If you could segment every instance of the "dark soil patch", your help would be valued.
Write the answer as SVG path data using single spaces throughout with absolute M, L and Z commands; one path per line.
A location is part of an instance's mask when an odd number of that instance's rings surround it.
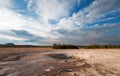
M 56 59 L 73 59 L 75 57 L 69 56 L 65 55 L 67 54 L 61 53 L 59 54 L 48 54 L 48 56 Z
M 1 56 L 0 57 L 0 62 L 3 61 L 15 61 L 19 60 L 23 57 L 29 55 L 36 54 L 37 53 L 41 53 L 38 51 L 35 51 L 31 52 L 27 52 L 15 53 L 8 54 Z

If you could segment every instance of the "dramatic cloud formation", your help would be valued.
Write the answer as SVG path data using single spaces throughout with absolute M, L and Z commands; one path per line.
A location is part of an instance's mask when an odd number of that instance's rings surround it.
M 60 43 L 81 44 L 103 44 L 107 43 L 110 44 L 120 44 L 120 1 L 118 0 L 68 0 L 3 0 L 5 1 L 0 0 L 0 42 L 3 43 L 9 42 L 13 42 L 17 44 L 30 44 L 49 45 L 55 43 Z

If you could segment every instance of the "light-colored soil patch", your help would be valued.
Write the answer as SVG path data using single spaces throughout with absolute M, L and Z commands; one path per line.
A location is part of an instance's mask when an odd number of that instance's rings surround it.
M 14 52 L 7 53 L 3 53 L 3 48 L 0 52 L 2 53 L 0 61 L 0 76 L 120 76 L 120 49 L 83 49 L 71 50 L 73 49 L 65 50 L 55 50 L 51 49 L 47 50 L 31 50 L 29 51 L 28 49 L 20 52 L 16 52 L 20 50 L 19 49 L 18 47 L 17 51 L 14 50 Z M 4 50 L 7 52 L 5 49 Z M 12 50 L 11 48 L 10 50 Z

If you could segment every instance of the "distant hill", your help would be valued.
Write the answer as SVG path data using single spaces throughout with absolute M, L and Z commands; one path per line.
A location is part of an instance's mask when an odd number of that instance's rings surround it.
M 2 45 L 6 46 L 15 46 L 15 44 L 13 43 L 7 43 Z
M 34 47 L 53 47 L 51 46 L 45 46 L 33 45 L 17 45 L 13 43 L 7 43 L 5 44 L 0 44 L 0 47 L 17 47 L 15 48 L 24 47 L 29 47 L 27 48 Z
M 8 43 L 4 44 L 0 44 L 0 46 L 15 46 L 15 44 L 13 43 Z

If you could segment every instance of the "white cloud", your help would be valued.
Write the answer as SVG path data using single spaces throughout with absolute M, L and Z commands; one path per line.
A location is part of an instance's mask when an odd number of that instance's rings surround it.
M 105 24 L 101 27 L 98 26 L 100 25 L 92 26 L 92 30 L 88 29 L 86 29 L 86 24 L 96 22 L 107 20 L 114 18 L 115 18 L 118 16 L 114 17 L 101 20 L 100 19 L 108 13 L 109 13 L 112 11 L 120 11 L 120 7 L 119 0 L 112 0 L 114 1 L 106 0 L 96 0 L 88 7 L 84 8 L 84 9 L 77 12 L 78 13 L 73 13 L 73 14 L 70 18 L 69 15 L 71 14 L 71 10 L 74 10 L 74 6 L 79 5 L 80 5 L 81 0 L 41 0 L 24 0 L 27 1 L 27 7 L 29 11 L 34 10 L 34 14 L 35 12 L 38 16 L 38 19 L 35 19 L 31 17 L 27 16 L 24 15 L 19 13 L 14 10 L 13 10 L 8 7 L 12 7 L 12 1 L 10 0 L 6 0 L 4 1 L 0 0 L 0 32 L 2 31 L 19 30 L 23 30 L 27 31 L 36 36 L 43 37 L 47 39 L 42 41 L 46 43 L 59 42 L 60 40 L 61 44 L 63 42 L 77 43 L 82 42 L 88 43 L 87 42 L 96 40 L 96 43 L 104 34 L 104 32 L 100 32 L 94 29 L 100 29 L 102 28 L 104 30 L 103 28 L 115 28 L 113 27 L 118 25 L 116 24 L 117 25 L 113 24 L 114 25 Z M 10 34 L 11 32 L 7 33 L 9 34 L 0 34 L 0 37 L 7 39 L 20 40 L 25 40 Z M 59 22 L 55 25 L 50 24 L 48 21 L 49 19 L 52 20 L 58 21 Z M 62 35 L 59 32 L 63 32 Z M 62 30 L 60 31 L 58 32 L 58 30 Z M 34 7 L 33 5 L 34 3 Z M 110 26 L 112 27 L 109 27 Z
M 11 40 L 27 40 L 24 38 L 20 38 L 8 35 L 0 35 L 1 38 L 5 38 Z
M 34 4 L 34 0 L 25 0 L 23 1 L 27 2 L 27 6 L 26 4 L 28 10 L 31 11 L 33 11 L 33 8 L 32 8 Z
M 58 0 L 49 0 L 51 1 L 47 0 L 34 0 L 36 1 L 36 5 L 35 12 L 41 17 L 44 22 L 47 22 L 49 19 L 58 20 L 59 18 L 67 16 L 68 17 L 70 13 L 70 10 L 72 10 L 76 3 L 80 3 L 80 0 L 63 0 L 65 1 L 61 0 L 62 1 Z
M 119 5 L 120 1 L 118 0 L 110 0 L 112 1 L 108 0 L 97 0 L 93 2 L 90 6 L 85 9 L 85 12 L 88 12 L 87 16 L 88 22 L 93 22 L 98 19 L 100 19 L 100 18 L 105 16 L 107 14 L 114 11 L 120 11 L 120 3 Z
M 1 0 L 0 1 L 0 8 L 4 7 L 9 8 L 7 7 L 12 7 L 12 5 L 11 0 L 3 0 L 5 1 Z
M 49 36 L 48 34 L 51 29 L 51 26 L 44 25 L 44 27 L 41 23 L 40 25 L 40 22 L 33 19 L 29 17 L 26 17 L 10 9 L 6 8 L 0 8 L 0 29 L 2 32 L 2 30 L 4 31 L 8 31 L 13 29 L 18 30 L 26 30 L 32 33 L 33 34 L 40 36 L 46 37 L 50 37 Z M 45 29 L 48 28 L 50 29 Z
M 85 27 L 86 25 L 86 24 L 90 23 L 101 22 L 107 20 L 105 21 L 112 19 L 114 19 L 120 16 L 112 17 L 113 18 L 109 17 L 111 18 L 100 19 L 105 16 L 107 15 L 105 14 L 109 14 L 114 11 L 115 13 L 115 11 L 119 11 L 120 13 L 120 7 L 119 9 L 120 5 L 119 3 L 120 1 L 119 0 L 115 0 L 111 1 L 107 0 L 95 0 L 91 5 L 87 7 L 82 10 L 81 10 L 77 13 L 75 13 L 71 16 L 73 17 L 69 17 L 66 19 L 64 19 L 60 21 L 60 25 L 64 25 L 65 23 L 65 27 L 70 27 L 72 24 L 72 26 L 79 25 L 79 27 Z M 63 24 L 61 24 L 62 21 Z
M 80 10 L 78 13 L 74 13 L 72 16 L 72 17 L 65 18 L 61 19 L 57 26 L 56 27 L 57 30 L 63 29 L 67 31 L 62 31 L 62 35 L 65 35 L 61 37 L 57 40 L 61 40 L 61 42 L 66 42 L 64 41 L 68 42 L 81 44 L 79 43 L 93 43 L 91 42 L 96 43 L 102 43 L 105 39 L 103 39 L 105 37 L 106 32 L 110 32 L 112 29 L 117 30 L 117 28 L 120 28 L 120 27 L 117 27 L 120 25 L 119 23 L 113 24 L 112 23 L 108 24 L 104 23 L 103 25 L 99 25 L 95 26 L 92 25 L 90 29 L 86 24 L 102 21 L 113 19 L 119 17 L 119 16 L 108 18 L 103 20 L 99 20 L 101 19 L 101 17 L 107 16 L 105 15 L 114 11 L 120 11 L 119 8 L 120 7 L 119 0 L 112 1 L 106 0 L 98 0 L 94 1 L 89 7 L 84 8 L 84 10 Z M 76 30 L 77 30 L 77 32 L 73 31 Z M 86 29 L 86 26 L 87 26 L 87 28 L 89 29 Z M 77 29 L 76 27 L 77 24 Z M 102 38 L 103 40 L 102 42 Z M 112 41 L 114 41 L 113 39 Z M 114 6 L 115 5 L 117 6 Z
M 115 0 L 111 1 L 107 0 L 95 0 L 91 5 L 87 7 L 82 10 L 81 9 L 78 13 L 74 13 L 72 16 L 72 17 L 65 18 L 61 19 L 59 23 L 58 22 L 58 27 L 62 27 L 60 28 L 64 27 L 65 30 L 65 28 L 68 29 L 72 29 L 74 30 L 77 24 L 78 27 L 77 28 L 79 27 L 79 29 L 83 29 L 81 28 L 86 27 L 86 24 L 90 24 L 92 23 L 106 21 L 112 19 L 118 18 L 120 16 L 106 18 L 102 19 L 101 18 L 105 16 L 107 16 L 105 15 L 114 11 L 119 11 L 120 13 L 120 7 L 119 9 L 120 5 L 119 2 L 120 2 L 119 0 Z

